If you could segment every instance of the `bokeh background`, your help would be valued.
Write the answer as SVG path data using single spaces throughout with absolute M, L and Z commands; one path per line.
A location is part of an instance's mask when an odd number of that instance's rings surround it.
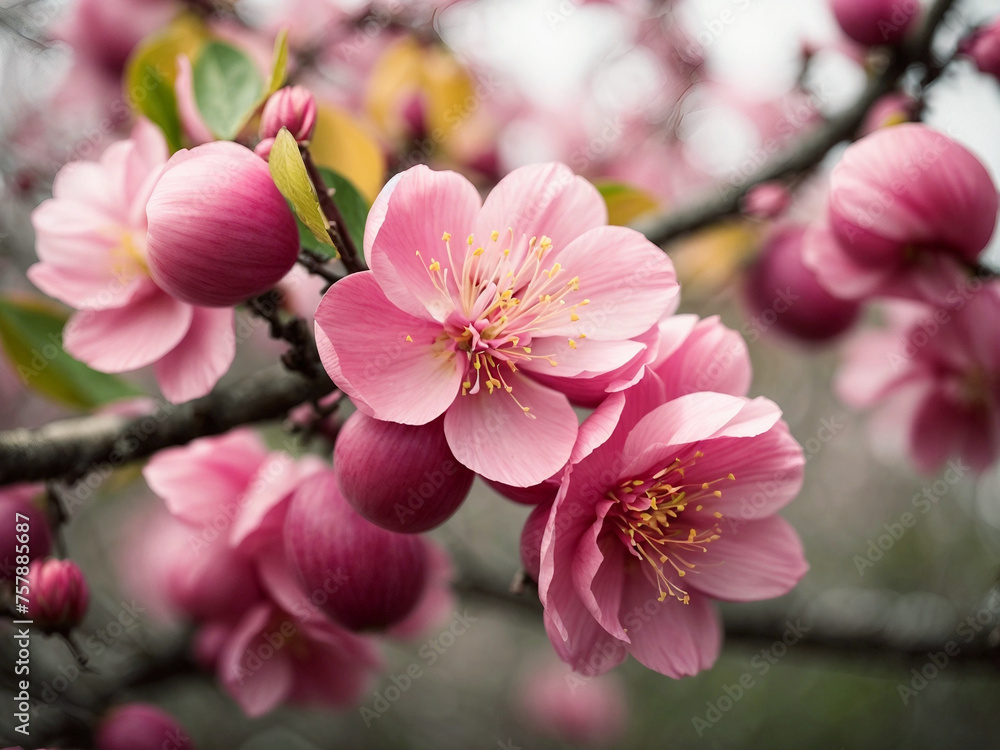
M 732 629 L 717 667 L 695 678 L 672 682 L 629 661 L 609 679 L 608 688 L 623 698 L 628 729 L 613 745 L 632 748 L 886 748 L 996 747 L 1000 736 L 1000 673 L 989 659 L 954 659 L 913 695 L 900 693 L 928 663 L 928 649 L 954 638 L 961 621 L 980 611 L 1000 572 L 1000 474 L 951 482 L 920 476 L 869 439 L 866 421 L 839 404 L 829 387 L 839 359 L 836 346 L 810 350 L 752 324 L 741 301 L 739 269 L 760 242 L 757 227 L 734 222 L 667 247 L 682 274 L 685 312 L 716 315 L 748 337 L 755 369 L 752 393 L 777 400 L 808 456 L 805 490 L 785 512 L 803 538 L 812 570 L 793 593 L 777 601 L 725 608 Z M 476 96 L 515 100 L 517 105 L 482 110 L 503 119 L 490 137 L 505 168 L 551 158 L 570 160 L 584 152 L 612 160 L 645 147 L 654 130 L 623 127 L 634 113 L 680 101 L 670 126 L 682 145 L 676 161 L 651 162 L 648 180 L 672 183 L 663 206 L 681 205 L 714 181 L 724 182 L 754 159 L 761 137 L 750 111 L 783 100 L 801 81 L 803 48 L 818 49 L 806 82 L 823 116 L 833 116 L 854 100 L 867 80 L 863 66 L 839 49 L 838 31 L 825 0 L 682 0 L 672 5 L 678 24 L 700 44 L 706 79 L 679 98 L 654 49 L 636 43 L 635 21 L 610 4 L 578 4 L 568 0 L 469 0 L 438 13 L 433 25 L 459 61 L 489 83 Z M 553 660 L 530 586 L 520 597 L 505 593 L 518 568 L 518 537 L 528 509 L 510 504 L 479 483 L 454 519 L 432 534 L 452 552 L 458 572 L 458 611 L 472 623 L 462 635 L 390 648 L 386 672 L 365 705 L 370 708 L 415 663 L 422 674 L 367 727 L 364 715 L 284 710 L 249 722 L 207 676 L 171 669 L 135 686 L 129 696 L 158 702 L 182 718 L 199 748 L 243 750 L 353 748 L 535 748 L 564 746 L 539 729 L 525 705 L 533 673 Z M 177 646 L 186 632 L 182 624 L 164 625 L 150 609 L 133 613 L 126 573 L 132 522 L 139 511 L 157 504 L 134 469 L 127 469 L 73 507 L 66 542 L 91 581 L 95 603 L 81 633 L 96 674 L 73 680 L 56 701 L 104 688 Z M 3 1 L 0 39 L 0 290 L 27 290 L 22 271 L 34 260 L 28 215 L 47 190 L 45 170 L 26 169 L 46 143 L 26 138 L 23 122 L 30 114 L 44 125 L 50 101 L 76 63 L 68 45 L 44 43 L 44 29 L 65 10 L 61 2 L 18 3 Z M 1000 177 L 1000 84 L 958 60 L 928 97 L 926 120 L 968 146 Z M 0 379 L 0 428 L 40 425 L 71 412 L 22 387 L 6 371 Z M 37 673 L 65 677 L 77 669 L 62 643 L 36 644 Z M 255 370 L 282 350 L 262 334 L 242 349 L 230 379 Z M 877 554 L 879 541 L 927 488 L 935 500 L 916 524 Z M 999 0 L 959 2 L 953 32 L 1000 14 Z M 805 632 L 836 635 L 838 647 L 779 641 L 788 623 Z M 86 102 L 75 102 L 53 124 L 67 130 L 89 116 Z M 253 20 L 274 13 L 276 2 L 248 0 L 237 9 Z M 0 713 L 0 740 L 13 739 L 7 710 Z M 672 180 L 674 171 L 701 175 L 696 181 Z M 9 678 L 5 638 L 0 683 Z M 986 259 L 1000 264 L 1000 237 Z M 267 434 L 280 445 L 281 431 L 272 426 Z

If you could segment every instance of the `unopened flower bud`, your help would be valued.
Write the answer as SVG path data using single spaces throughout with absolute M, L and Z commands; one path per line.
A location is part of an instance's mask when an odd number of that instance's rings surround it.
M 182 726 L 168 714 L 156 707 L 148 704 L 132 703 L 113 709 L 103 721 L 96 732 L 95 743 L 97 750 L 162 750 L 167 747 L 173 750 L 194 750 L 194 745 Z
M 861 308 L 857 301 L 840 299 L 831 294 L 819 284 L 814 273 L 803 264 L 802 253 L 804 228 L 794 227 L 781 230 L 767 241 L 758 258 L 748 272 L 746 282 L 746 297 L 752 313 L 762 326 L 773 326 L 778 330 L 799 339 L 812 342 L 825 341 L 842 333 L 854 323 Z
M 970 58 L 982 72 L 1000 79 L 1000 19 L 993 23 L 978 30 L 962 43 L 960 49 L 961 53 Z
M 920 10 L 919 0 L 831 0 L 834 14 L 843 31 L 848 37 L 865 46 L 890 45 L 900 42 L 905 36 Z
M 782 184 L 774 182 L 757 185 L 747 193 L 743 205 L 743 210 L 746 215 L 757 219 L 770 220 L 775 219 L 785 212 L 791 203 L 791 196 L 787 189 Z
M 467 496 L 474 479 L 474 473 L 458 463 L 448 446 L 443 427 L 443 417 L 425 425 L 411 426 L 378 420 L 356 411 L 341 428 L 334 451 L 334 467 L 342 494 L 356 511 L 374 524 L 398 533 L 419 533 L 438 526 L 454 513 Z
M 311 92 L 300 86 L 292 86 L 280 89 L 269 97 L 262 111 L 259 134 L 262 140 L 275 138 L 282 127 L 286 127 L 298 143 L 308 142 L 311 138 L 317 121 L 317 107 L 315 99 Z
M 299 236 L 294 216 L 271 178 L 267 165 L 246 147 L 230 142 L 215 142 L 175 154 L 164 168 L 146 206 L 148 223 L 147 250 L 150 272 L 155 282 L 175 298 L 198 306 L 223 307 L 234 305 L 268 290 L 284 277 L 298 258 Z
M 294 494 L 285 521 L 285 552 L 307 596 L 313 592 L 328 592 L 330 596 L 313 598 L 330 618 L 352 630 L 384 629 L 402 621 L 418 605 L 427 584 L 429 568 L 426 542 L 418 536 L 397 534 L 375 526 L 359 515 L 348 503 L 338 489 L 336 477 L 332 472 L 323 472 L 307 479 Z
M 29 569 L 28 578 L 28 610 L 30 618 L 38 625 L 49 632 L 66 633 L 82 622 L 89 603 L 89 591 L 82 572 L 75 562 L 69 560 L 50 558 L 33 561 Z
M 14 579 L 17 574 L 19 552 L 30 561 L 48 555 L 51 549 L 51 537 L 45 513 L 32 502 L 32 498 L 44 491 L 41 485 L 19 485 L 0 489 L 0 581 Z

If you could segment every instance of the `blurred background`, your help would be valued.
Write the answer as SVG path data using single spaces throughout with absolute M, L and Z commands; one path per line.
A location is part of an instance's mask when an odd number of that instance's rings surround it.
M 225 749 L 629 747 L 991 748 L 1000 736 L 1000 675 L 992 657 L 962 651 L 941 667 L 932 655 L 950 639 L 964 645 L 961 623 L 982 613 L 1000 572 L 1000 476 L 922 477 L 870 438 L 867 421 L 840 404 L 830 390 L 843 340 L 818 347 L 799 343 L 758 320 L 742 292 L 744 270 L 772 229 L 768 222 L 743 217 L 728 220 L 669 245 L 683 284 L 682 312 L 719 316 L 748 339 L 755 370 L 752 393 L 777 401 L 807 454 L 806 488 L 784 513 L 802 536 L 812 570 L 793 593 L 777 601 L 724 607 L 729 633 L 717 667 L 694 678 L 673 682 L 629 661 L 610 676 L 592 681 L 569 677 L 551 654 L 534 590 L 507 593 L 519 568 L 518 538 L 529 509 L 504 500 L 480 483 L 452 521 L 432 533 L 454 556 L 461 635 L 446 626 L 423 641 L 387 647 L 387 667 L 361 709 L 340 714 L 284 709 L 250 722 L 207 675 L 171 667 L 146 675 L 144 664 L 182 647 L 186 624 L 159 616 L 124 575 L 143 511 L 159 505 L 133 467 L 76 496 L 65 532 L 68 551 L 87 573 L 95 599 L 80 637 L 96 673 L 79 677 L 71 653 L 57 640 L 36 644 L 33 658 L 59 705 L 128 678 L 128 697 L 159 703 L 180 718 L 201 750 Z M 680 207 L 744 178 L 765 160 L 771 140 L 783 147 L 851 105 L 863 90 L 874 61 L 843 37 L 825 0 L 680 0 L 664 3 L 551 0 L 471 0 L 444 4 L 242 0 L 209 21 L 216 33 L 269 57 L 274 30 L 287 24 L 300 67 L 299 80 L 329 104 L 324 154 L 370 200 L 389 174 L 419 161 L 459 169 L 484 186 L 518 165 L 557 158 L 602 186 L 621 224 Z M 32 293 L 23 271 L 35 260 L 29 217 L 65 160 L 94 157 L 129 127 L 119 84 L 136 41 L 165 28 L 186 3 L 107 0 L 106 17 L 74 36 L 73 2 L 0 0 L 0 290 L 7 295 Z M 926 121 L 964 144 L 1000 176 L 1000 83 L 959 58 L 919 103 Z M 0 362 L 0 428 L 34 427 L 97 405 L 24 387 L 9 364 Z M 1000 14 L 1000 0 L 957 2 L 938 35 L 939 52 L 947 56 L 970 29 Z M 800 183 L 789 216 L 806 221 L 817 212 L 838 147 Z M 234 380 L 275 360 L 282 348 L 259 326 L 226 379 Z M 915 526 L 893 535 L 902 517 L 922 499 Z M 7 709 L 0 716 L 0 740 L 14 741 Z M 977 622 L 1000 641 L 995 612 Z M 1000 264 L 1000 237 L 995 237 L 986 261 Z M 284 443 L 280 426 L 266 429 L 274 446 Z M 329 446 L 317 440 L 308 450 L 328 456 Z M 140 375 L 129 379 L 144 390 L 153 382 Z

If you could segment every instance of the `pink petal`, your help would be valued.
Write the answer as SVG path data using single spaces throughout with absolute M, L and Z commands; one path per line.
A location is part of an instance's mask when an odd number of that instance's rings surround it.
M 210 308 L 192 307 L 193 316 L 190 328 L 179 344 L 156 363 L 154 369 L 160 388 L 167 400 L 173 403 L 181 403 L 206 395 L 228 370 L 235 356 L 236 344 L 234 326 L 234 311 L 230 308 Z
M 625 625 L 631 642 L 627 647 L 629 653 L 647 668 L 673 678 L 692 676 L 712 666 L 718 657 L 721 648 L 722 632 L 718 616 L 707 597 L 692 596 L 689 605 L 672 598 L 659 602 L 657 588 L 642 574 L 629 576 L 624 591 L 620 617 Z
M 186 136 L 195 145 L 203 144 L 216 140 L 205 123 L 198 110 L 194 94 L 192 65 L 187 55 L 179 55 L 177 59 L 177 76 L 175 82 L 175 89 L 179 114 Z
M 125 306 L 137 297 L 150 293 L 155 286 L 151 279 L 139 272 L 120 274 L 115 281 L 110 273 L 93 266 L 79 268 L 42 262 L 30 266 L 26 274 L 33 284 L 47 294 L 79 310 L 94 309 L 100 310 Z M 100 249 L 99 253 L 105 254 L 107 249 Z
M 316 456 L 307 455 L 297 460 L 283 452 L 271 452 L 253 477 L 245 494 L 242 506 L 230 532 L 230 544 L 251 549 L 271 540 L 280 538 L 285 509 L 283 503 L 303 480 L 327 468 L 326 464 Z
M 491 191 L 475 220 L 474 233 L 480 245 L 494 230 L 504 234 L 509 228 L 514 230 L 515 239 L 547 236 L 552 240 L 556 253 L 560 254 L 574 240 L 587 231 L 607 225 L 607 211 L 605 202 L 593 185 L 583 178 L 575 175 L 567 166 L 557 163 L 527 165 L 509 172 Z
M 625 645 L 611 635 L 597 622 L 579 599 L 573 596 L 559 610 L 559 616 L 565 628 L 564 636 L 554 623 L 554 608 L 547 605 L 544 615 L 545 628 L 556 654 L 577 672 L 590 677 L 606 673 L 624 661 L 627 654 Z
M 572 571 L 574 585 L 578 595 L 591 614 L 609 634 L 625 642 L 630 641 L 619 620 L 619 612 L 626 575 L 626 551 L 616 535 L 601 535 L 604 525 L 604 517 L 614 501 L 607 500 L 599 502 L 597 518 L 581 539 L 578 545 Z
M 199 439 L 183 447 L 166 449 L 156 454 L 143 469 L 143 475 L 152 491 L 164 500 L 167 507 L 174 516 L 194 526 L 204 526 L 221 519 L 230 522 L 252 477 L 266 457 L 266 449 L 257 434 L 249 429 L 239 429 L 221 436 Z
M 354 708 L 371 689 L 382 661 L 375 640 L 356 635 L 325 621 L 312 621 L 302 626 L 303 633 L 309 640 L 308 653 L 295 663 L 295 676 L 291 697 L 295 703 L 306 706 L 341 708 Z
M 716 315 L 698 322 L 683 341 L 666 356 L 662 355 L 652 367 L 663 380 L 669 399 L 695 392 L 710 391 L 745 397 L 751 385 L 752 371 L 748 350 L 742 336 L 737 332 L 724 326 Z M 669 338 L 672 334 L 670 323 L 661 322 L 659 331 Z
M 801 542 L 795 529 L 780 516 L 776 515 L 730 528 L 723 524 L 720 537 L 706 545 L 707 552 L 697 562 L 695 569 L 683 580 L 686 584 L 716 599 L 732 601 L 753 601 L 774 598 L 788 593 L 806 573 L 808 568 Z
M 892 276 L 895 268 L 869 267 L 863 266 L 851 258 L 828 227 L 819 226 L 808 229 L 803 239 L 803 263 L 814 272 L 819 283 L 835 296 L 846 299 L 861 299 L 869 296 Z
M 740 415 L 745 405 L 745 399 L 724 394 L 706 393 L 694 393 L 676 399 L 656 408 L 640 420 L 632 429 L 625 444 L 624 452 L 627 457 L 636 457 L 647 453 L 659 446 L 677 446 L 711 438 Z
M 388 300 L 370 271 L 351 275 L 331 287 L 316 310 L 316 321 L 336 353 L 339 370 L 353 389 L 357 391 L 378 419 L 407 424 L 425 424 L 443 413 L 459 393 L 464 367 L 454 353 L 441 348 L 437 340 L 442 331 L 439 324 L 416 318 L 397 308 Z
M 372 265 L 372 251 L 375 239 L 386 217 L 389 206 L 389 199 L 398 183 L 405 173 L 401 172 L 393 176 L 382 188 L 371 207 L 366 222 L 363 245 L 364 260 L 370 269 Z
M 577 339 L 584 333 L 588 339 L 607 340 L 629 339 L 644 333 L 657 324 L 661 317 L 674 306 L 679 295 L 679 287 L 672 263 L 665 253 L 635 230 L 622 227 L 600 227 L 586 232 L 553 257 L 560 263 L 567 278 L 579 277 L 579 290 L 565 295 L 567 313 L 564 321 L 546 325 L 539 335 Z M 570 321 L 570 307 L 589 299 L 588 305 L 575 308 L 580 320 Z M 609 274 L 609 263 L 621 271 Z
M 527 487 L 540 483 L 560 470 L 569 460 L 578 429 L 577 417 L 565 396 L 525 377 L 513 377 L 508 380 L 514 390 L 509 394 L 500 388 L 491 394 L 484 390 L 475 395 L 459 396 L 446 413 L 444 427 L 449 446 L 459 462 L 487 478 L 512 486 Z M 530 409 L 530 415 L 523 411 L 522 406 Z
M 72 316 L 64 331 L 64 345 L 68 353 L 94 368 L 106 372 L 122 372 L 138 369 L 157 361 L 177 346 L 189 330 L 193 316 L 192 307 L 157 290 L 123 307 L 107 310 L 79 312 Z
M 621 367 L 629 362 L 646 349 L 645 345 L 633 340 L 621 340 L 605 341 L 586 339 L 576 343 L 576 348 L 569 347 L 567 338 L 547 338 L 533 339 L 531 345 L 532 355 L 536 358 L 524 363 L 521 368 L 530 372 L 550 376 L 549 381 L 554 382 L 565 379 L 578 377 L 582 374 L 590 375 L 604 373 Z M 555 367 L 545 358 L 549 357 L 558 363 Z
M 317 322 L 314 326 L 314 333 L 320 358 L 329 376 L 339 389 L 345 393 L 355 406 L 369 416 L 373 416 L 372 409 L 345 377 L 340 367 L 340 360 L 328 337 Z
M 292 688 L 293 672 L 289 657 L 285 650 L 271 648 L 264 638 L 276 611 L 270 604 L 261 604 L 246 613 L 231 635 L 219 659 L 219 680 L 248 716 L 255 717 L 268 713 L 284 701 Z M 271 658 L 263 659 L 258 656 L 258 650 L 265 646 L 272 654 Z
M 466 236 L 480 207 L 480 197 L 474 186 L 464 176 L 448 171 L 433 171 L 422 164 L 406 171 L 392 190 L 383 220 L 372 243 L 371 268 L 382 291 L 396 306 L 417 317 L 442 321 L 454 306 L 452 294 L 457 296 L 456 273 L 452 260 L 460 272 L 467 251 Z M 435 287 L 433 277 L 428 267 L 434 260 L 440 264 L 442 276 L 447 272 L 448 292 Z M 450 241 L 452 252 L 450 256 L 443 237 L 446 232 L 453 235 Z

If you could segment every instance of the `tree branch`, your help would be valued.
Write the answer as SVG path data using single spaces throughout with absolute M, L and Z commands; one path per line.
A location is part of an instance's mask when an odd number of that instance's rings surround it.
M 205 397 L 180 405 L 163 403 L 153 414 L 134 418 L 99 415 L 57 421 L 36 430 L 20 429 L 0 433 L 0 485 L 57 478 L 74 480 L 91 471 L 118 467 L 166 448 L 185 444 L 198 437 L 220 434 L 241 425 L 282 418 L 291 409 L 307 401 L 319 399 L 333 391 L 334 385 L 322 370 L 312 380 L 276 365 L 229 386 L 217 388 Z
M 892 53 L 883 70 L 871 79 L 861 96 L 848 110 L 802 138 L 789 149 L 764 165 L 746 180 L 719 187 L 700 201 L 637 226 L 652 242 L 662 246 L 684 235 L 706 227 L 723 218 L 739 214 L 743 198 L 756 185 L 798 175 L 813 169 L 835 145 L 845 140 L 853 140 L 871 108 L 882 96 L 894 90 L 901 77 L 912 64 L 930 65 L 935 34 L 955 0 L 938 0 L 928 12 L 920 29 L 910 40 Z M 935 76 L 927 76 L 926 83 L 935 80 Z

